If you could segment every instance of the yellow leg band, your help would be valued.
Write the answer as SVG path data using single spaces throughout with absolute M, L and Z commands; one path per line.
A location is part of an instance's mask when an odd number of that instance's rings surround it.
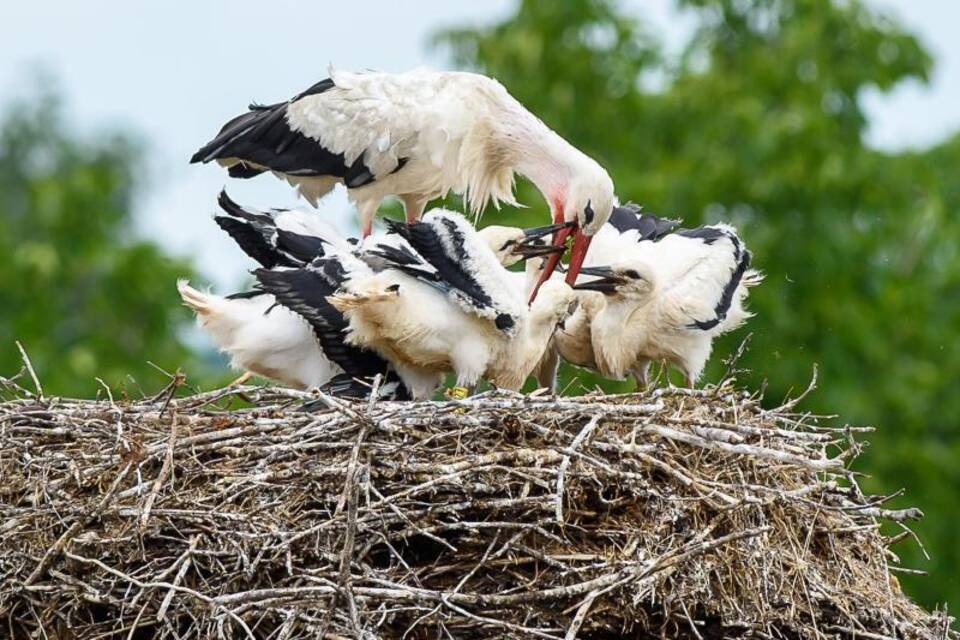
M 445 395 L 447 399 L 454 400 L 460 400 L 464 399 L 468 397 L 469 391 L 466 387 L 455 386 L 446 390 Z

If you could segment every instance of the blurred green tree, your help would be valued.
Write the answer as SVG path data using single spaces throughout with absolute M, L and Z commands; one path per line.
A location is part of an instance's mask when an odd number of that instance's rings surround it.
M 906 486 L 910 503 L 917 503 L 929 514 L 918 529 L 934 562 L 926 563 L 915 545 L 900 544 L 906 564 L 931 571 L 932 578 L 903 577 L 909 591 L 928 605 L 960 599 L 960 546 L 952 520 L 960 495 L 960 395 L 953 390 L 960 373 L 960 348 L 955 338 L 960 325 L 960 188 L 955 177 L 960 169 L 960 137 L 923 153 L 886 154 L 868 148 L 862 139 L 868 122 L 860 96 L 868 89 L 886 91 L 905 79 L 926 80 L 933 61 L 918 41 L 893 20 L 854 0 L 681 0 L 678 5 L 695 16 L 699 26 L 683 54 L 669 59 L 642 22 L 609 0 L 572 0 L 554 3 L 523 0 L 514 15 L 490 27 L 447 30 L 436 37 L 458 65 L 492 74 L 548 124 L 610 168 L 621 198 L 636 201 L 659 213 L 683 218 L 687 226 L 724 219 L 738 225 L 768 281 L 752 293 L 752 348 L 741 362 L 755 387 L 765 381 L 771 402 L 805 385 L 815 362 L 821 369 L 821 389 L 806 406 L 838 413 L 846 421 L 879 425 L 872 446 L 858 464 L 873 476 L 868 489 L 889 492 Z M 521 201 L 534 206 L 515 215 L 517 223 L 538 223 L 548 214 L 530 185 L 522 185 Z M 627 388 L 566 367 L 561 384 L 619 390 Z M 717 356 L 733 351 L 743 331 L 718 343 Z M 709 379 L 721 368 L 715 356 Z
M 166 378 L 146 361 L 171 370 L 191 362 L 191 353 L 178 338 L 178 329 L 187 321 L 174 286 L 175 279 L 191 274 L 190 264 L 167 257 L 154 243 L 134 239 L 131 233 L 132 199 L 138 186 L 139 148 L 129 137 L 115 133 L 102 134 L 94 141 L 82 141 L 68 132 L 57 97 L 43 92 L 14 103 L 0 122 L 0 375 L 10 376 L 21 368 L 21 359 L 13 341 L 24 343 L 46 393 L 90 397 L 101 391 L 97 376 L 108 385 L 156 390 Z

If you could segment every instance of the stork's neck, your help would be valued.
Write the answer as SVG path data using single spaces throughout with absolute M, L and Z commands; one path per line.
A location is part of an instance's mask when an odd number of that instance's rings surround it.
M 607 299 L 606 307 L 594 317 L 591 326 L 591 338 L 596 358 L 602 374 L 621 379 L 635 362 L 640 345 L 644 338 L 644 321 L 636 316 L 642 312 L 642 306 L 635 301 L 615 297 Z
M 543 357 L 555 330 L 555 322 L 545 314 L 534 308 L 528 314 L 518 335 L 501 349 L 490 376 L 493 383 L 500 387 L 508 389 L 519 389 Z
M 515 170 L 533 182 L 553 208 L 563 204 L 566 194 L 566 188 L 570 180 L 587 157 L 548 127 L 539 119 L 524 110 L 520 113 L 511 110 L 503 118 L 499 130 L 503 137 L 501 142 L 512 150 Z

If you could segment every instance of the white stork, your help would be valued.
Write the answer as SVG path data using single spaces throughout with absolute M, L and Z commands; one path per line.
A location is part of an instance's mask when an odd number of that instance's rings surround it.
M 300 388 L 321 387 L 325 392 L 344 397 L 364 397 L 370 393 L 373 377 L 383 375 L 377 396 L 383 399 L 409 399 L 409 392 L 387 362 L 373 353 L 344 343 L 344 318 L 330 306 L 308 319 L 278 304 L 274 296 L 260 290 L 225 297 L 199 291 L 180 280 L 178 287 L 184 303 L 196 312 L 199 325 L 231 359 L 231 365 Z M 278 209 L 262 211 L 241 207 L 222 192 L 218 201 L 225 214 L 214 218 L 247 254 L 265 267 L 290 270 L 321 256 L 353 251 L 355 241 L 345 239 L 311 213 Z M 338 288 L 339 282 L 326 283 L 330 294 Z
M 605 376 L 621 379 L 630 372 L 646 387 L 649 362 L 666 361 L 681 368 L 689 387 L 696 383 L 710 355 L 714 338 L 740 326 L 752 315 L 743 307 L 749 288 L 763 280 L 760 273 L 749 268 L 751 256 L 732 226 L 721 224 L 681 230 L 663 235 L 674 222 L 664 221 L 654 227 L 651 236 L 659 239 L 645 239 L 628 229 L 598 235 L 597 244 L 603 246 L 603 251 L 597 251 L 595 261 L 603 253 L 608 264 L 585 266 L 581 272 L 597 279 L 578 283 L 575 289 L 602 293 L 585 295 L 576 314 L 567 324 L 567 330 L 558 334 L 556 344 L 562 356 L 574 363 L 594 368 Z M 654 217 L 636 213 L 637 222 Z
M 419 222 L 411 225 L 391 224 L 394 234 L 368 238 L 352 259 L 318 259 L 300 271 L 261 270 L 256 273 L 262 285 L 282 303 L 299 311 L 327 303 L 342 312 L 348 323 L 348 343 L 372 349 L 390 361 L 418 399 L 430 395 L 445 372 L 454 371 L 459 392 L 473 386 L 484 376 L 503 388 L 519 389 L 541 356 L 558 321 L 567 315 L 575 293 L 564 283 L 552 283 L 529 309 L 524 297 L 483 239 L 459 213 L 433 209 Z M 310 281 L 323 271 L 343 270 L 341 291 L 320 298 Z
M 554 222 L 576 222 L 576 227 L 559 231 L 554 244 L 559 244 L 574 233 L 568 284 L 574 281 L 592 237 L 608 218 L 615 203 L 613 181 L 599 164 L 555 133 L 507 92 L 496 80 L 474 73 L 420 70 L 403 73 L 355 73 L 331 70 L 331 76 L 287 101 L 267 106 L 251 105 L 250 110 L 226 123 L 217 136 L 194 155 L 191 162 L 217 161 L 228 168 L 231 177 L 248 178 L 269 170 L 284 177 L 314 204 L 338 183 L 343 183 L 358 208 L 363 238 L 370 235 L 374 216 L 383 198 L 394 194 L 404 202 L 408 223 L 419 219 L 428 201 L 452 191 L 464 195 L 470 210 L 478 215 L 488 202 L 514 204 L 513 191 L 515 172 L 531 180 L 549 204 Z M 558 265 L 559 254 L 546 266 L 544 282 Z

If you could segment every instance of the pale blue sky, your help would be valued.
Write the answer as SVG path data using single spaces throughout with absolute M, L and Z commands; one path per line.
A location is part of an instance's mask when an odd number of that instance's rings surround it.
M 374 68 L 399 72 L 419 65 L 442 66 L 445 60 L 427 50 L 427 37 L 440 26 L 491 21 L 509 13 L 515 0 L 452 1 L 448 0 L 325 2 L 214 0 L 186 3 L 148 3 L 99 0 L 71 1 L 34 0 L 7 4 L 0 22 L 0 103 L 25 91 L 33 69 L 41 65 L 59 79 L 73 121 L 87 136 L 115 125 L 132 129 L 144 135 L 151 151 L 149 185 L 137 210 L 140 230 L 178 253 L 190 255 L 210 281 L 226 288 L 242 281 L 249 264 L 211 221 L 216 194 L 228 181 L 218 168 L 187 165 L 187 159 L 228 118 L 241 111 L 250 100 L 278 101 L 322 78 L 329 62 L 348 69 Z M 931 86 L 903 85 L 888 96 L 868 95 L 867 103 L 874 125 L 867 138 L 878 148 L 926 147 L 960 128 L 960 42 L 955 33 L 960 20 L 960 3 L 950 0 L 870 0 L 897 15 L 920 36 L 936 56 L 937 64 Z M 679 48 L 690 31 L 691 20 L 674 12 L 672 0 L 633 0 L 625 5 L 646 17 L 669 48 Z M 291 190 L 278 180 L 262 179 L 229 182 L 230 193 L 240 201 L 262 206 L 297 205 Z M 323 201 L 322 212 L 348 229 L 353 219 L 342 193 Z

